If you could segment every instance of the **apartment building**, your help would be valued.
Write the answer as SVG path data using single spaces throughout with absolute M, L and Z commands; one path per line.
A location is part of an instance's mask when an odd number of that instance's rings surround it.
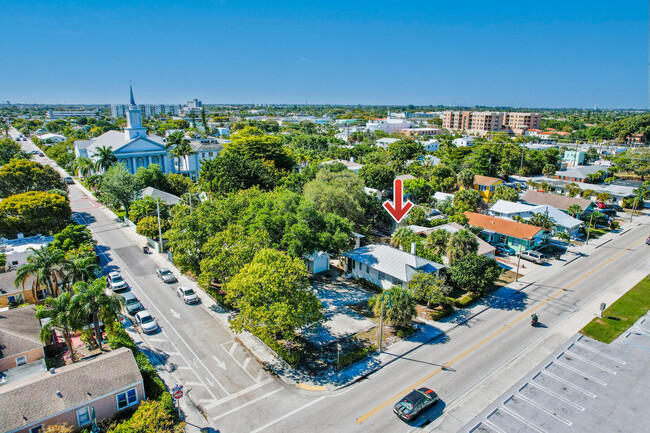
M 490 132 L 496 132 L 501 131 L 518 135 L 522 135 L 528 128 L 539 128 L 542 114 L 536 113 L 502 112 L 484 111 L 445 111 L 442 116 L 443 124 L 443 128 L 451 130 L 462 130 L 474 133 L 484 134 Z
M 180 104 L 140 104 L 139 107 L 143 117 L 154 117 L 161 114 L 172 115 L 179 115 L 181 108 Z M 125 117 L 129 109 L 129 104 L 113 104 L 111 107 L 111 114 L 113 118 Z
M 99 110 L 91 110 L 69 111 L 56 111 L 51 109 L 46 111 L 46 118 L 51 120 L 64 119 L 70 117 L 86 117 L 99 118 Z

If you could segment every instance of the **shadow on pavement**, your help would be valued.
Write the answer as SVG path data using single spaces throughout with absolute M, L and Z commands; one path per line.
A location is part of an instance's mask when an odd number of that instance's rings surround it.
M 74 212 L 73 215 L 73 219 L 81 224 L 86 225 L 88 225 L 96 222 L 96 218 L 88 212 L 82 212 L 84 211 L 80 212 Z

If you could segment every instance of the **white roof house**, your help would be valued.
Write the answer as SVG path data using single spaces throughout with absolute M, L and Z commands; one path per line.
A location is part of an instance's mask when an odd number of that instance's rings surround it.
M 151 187 L 147 187 L 140 191 L 139 194 L 140 197 L 150 196 L 156 199 L 160 199 L 164 200 L 167 205 L 173 206 L 180 203 L 180 198 L 173 194 Z
M 466 136 L 467 137 L 458 138 L 453 140 L 452 143 L 458 147 L 463 147 L 472 146 L 474 143 L 474 137 Z
M 352 277 L 364 279 L 386 289 L 396 285 L 406 285 L 417 272 L 436 273 L 445 266 L 418 256 L 387 245 L 373 244 L 351 250 L 342 254 L 346 258 L 346 268 Z
M 398 141 L 400 141 L 400 139 L 394 138 L 384 137 L 386 138 L 381 138 L 376 140 L 375 143 L 376 146 L 384 149 L 388 148 L 389 145 Z
M 364 166 L 363 165 L 355 162 L 353 158 L 352 157 L 350 161 L 346 160 L 336 159 L 322 162 L 321 165 L 326 165 L 340 163 L 346 166 L 346 168 L 358 174 L 360 169 Z
M 448 199 L 453 200 L 454 196 L 454 194 L 452 194 L 441 192 L 435 192 L 434 196 L 433 196 L 436 201 L 438 202 L 442 202 Z
M 526 220 L 530 219 L 534 215 L 540 213 L 546 213 L 553 221 L 557 232 L 566 232 L 573 236 L 577 235 L 579 228 L 583 225 L 582 221 L 571 216 L 561 210 L 549 205 L 540 205 L 536 206 L 519 203 L 515 203 L 503 200 L 499 200 L 489 210 L 487 215 L 510 220 L 516 215 Z
M 67 139 L 64 135 L 56 133 L 43 133 L 45 134 L 38 135 L 39 140 L 46 142 L 58 143 L 59 142 L 64 141 Z
M 0 238 L 0 252 L 6 254 L 6 262 L 7 266 L 16 267 L 25 264 L 28 256 L 32 254 L 30 247 L 37 250 L 48 245 L 54 240 L 53 236 L 44 236 L 40 234 L 38 235 L 26 237 L 19 233 L 17 239 L 12 239 Z
M 406 226 L 416 234 L 426 236 L 437 230 L 444 230 L 452 234 L 464 229 L 464 227 L 456 223 L 453 222 L 434 227 L 425 227 L 414 225 Z M 476 237 L 478 244 L 477 254 L 487 256 L 493 259 L 496 248 L 491 245 L 479 237 Z
M 429 140 L 422 143 L 423 146 L 426 152 L 434 152 L 438 150 L 439 150 L 440 141 L 436 140 Z

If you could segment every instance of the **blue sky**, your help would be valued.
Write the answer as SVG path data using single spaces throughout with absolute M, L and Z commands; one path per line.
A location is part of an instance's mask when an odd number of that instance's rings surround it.
M 62 1 L 4 0 L 0 33 L 4 63 L 0 87 L 0 101 L 57 103 L 127 103 L 128 81 L 132 80 L 137 103 L 179 103 L 195 97 L 209 103 L 436 104 L 541 107 L 646 107 L 648 103 L 648 2 L 637 0 L 613 1 L 553 0 L 532 2 L 503 0 L 496 2 L 474 1 L 284 1 L 278 0 L 256 1 Z

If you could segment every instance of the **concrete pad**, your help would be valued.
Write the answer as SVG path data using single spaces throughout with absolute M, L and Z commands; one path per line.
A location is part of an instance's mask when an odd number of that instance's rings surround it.
M 322 325 L 312 330 L 302 330 L 298 332 L 301 336 L 316 346 L 323 347 L 361 332 L 368 330 L 378 325 L 372 320 L 364 317 L 347 307 L 338 309 L 334 312 L 329 312 L 325 314 L 326 320 Z

